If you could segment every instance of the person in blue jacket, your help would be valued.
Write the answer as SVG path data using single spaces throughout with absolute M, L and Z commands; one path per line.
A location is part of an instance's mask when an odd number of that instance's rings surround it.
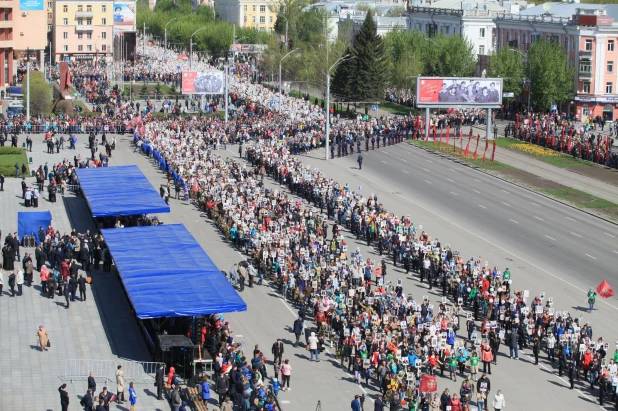
M 355 395 L 355 399 L 351 402 L 351 410 L 354 411 L 361 411 L 361 405 L 359 399 L 359 395 Z
M 207 409 L 208 403 L 210 399 L 210 390 L 207 377 L 204 376 L 202 379 L 201 388 L 201 393 L 202 399 Z

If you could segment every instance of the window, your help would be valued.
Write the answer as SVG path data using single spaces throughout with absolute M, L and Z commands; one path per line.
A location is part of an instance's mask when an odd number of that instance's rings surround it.
M 92 45 L 87 45 L 87 51 L 92 51 Z
M 48 20 L 51 20 L 53 17 L 52 12 L 48 12 L 47 16 Z
M 92 40 L 92 34 L 93 33 L 89 32 L 86 34 L 86 38 L 90 40 L 91 38 Z
M 106 11 L 106 5 L 102 5 L 101 8 L 101 10 L 104 14 Z
M 78 19 L 77 22 L 78 25 L 83 25 L 83 19 Z
M 79 32 L 78 35 L 78 39 L 82 39 L 83 37 L 83 33 Z
M 104 39 L 106 39 L 106 33 L 104 30 L 101 34 L 101 38 Z
M 256 18 L 254 15 L 252 18 L 252 23 L 256 23 Z
M 63 5 L 63 12 L 66 13 L 68 12 L 68 5 Z
M 585 50 L 588 51 L 592 51 L 592 40 L 590 39 L 586 40 L 585 41 Z
M 5 9 L 4 12 L 4 21 L 10 21 L 10 13 L 9 9 Z
M 63 32 L 63 39 L 68 39 L 68 32 L 64 31 L 66 32 Z
M 614 40 L 608 40 L 607 49 L 608 52 L 613 52 L 614 50 L 615 45 L 614 44 Z
M 101 23 L 104 27 L 106 24 L 106 18 L 102 18 L 101 21 Z
M 52 8 L 52 2 L 48 2 L 47 4 L 47 8 L 50 9 Z
M 606 85 L 605 93 L 608 94 L 612 94 L 613 92 L 613 83 L 611 82 L 607 82 Z
M 485 55 L 485 46 L 481 45 L 480 47 L 479 45 L 479 54 L 481 55 Z
M 568 39 L 569 38 L 565 37 L 564 42 L 564 48 L 567 53 L 568 51 L 568 46 L 569 44 Z
M 86 11 L 88 12 L 92 12 L 92 5 L 87 5 L 86 7 Z
M 590 87 L 591 83 L 589 82 L 583 82 L 583 93 L 589 94 L 590 92 Z
M 52 25 L 48 25 L 48 30 L 46 31 L 51 32 L 53 30 L 53 26 Z
M 244 19 L 244 23 L 247 23 L 247 17 L 245 14 Z
M 265 22 L 265 16 L 260 16 L 260 24 L 264 24 Z
M 582 113 L 583 117 L 588 117 L 589 113 L 589 106 L 585 104 L 582 108 Z
M 254 4 L 252 7 L 252 11 L 255 12 L 256 11 L 256 7 Z
M 485 32 L 486 32 L 485 28 L 480 28 L 479 33 L 479 37 L 481 38 L 485 38 Z
M 77 10 L 78 12 L 82 12 L 83 11 L 83 7 L 82 5 L 78 5 L 78 9 Z
M 264 13 L 266 10 L 266 6 L 264 5 L 260 5 L 259 7 L 259 11 L 262 13 Z
M 83 51 L 83 45 L 78 45 L 78 51 Z
M 107 51 L 107 47 L 104 43 L 102 46 L 102 51 Z
M 613 61 L 608 61 L 607 64 L 607 72 L 609 73 L 613 73 L 614 66 Z
M 92 19 L 87 19 L 86 21 L 86 25 L 92 25 Z
M 63 25 L 66 26 L 68 25 L 68 18 L 63 18 Z
M 248 7 L 249 6 L 245 5 L 244 4 L 243 9 L 246 13 L 248 11 Z
M 273 18 L 271 15 L 269 18 L 271 25 L 273 22 Z
M 591 72 L 591 61 L 585 60 L 581 60 L 579 66 L 579 71 L 588 73 Z
M 68 51 L 68 45 L 64 45 L 63 47 L 63 51 L 66 51 L 64 52 Z

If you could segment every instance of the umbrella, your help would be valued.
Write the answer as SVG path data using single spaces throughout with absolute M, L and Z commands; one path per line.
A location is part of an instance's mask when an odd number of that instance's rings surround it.
M 610 285 L 604 280 L 599 284 L 599 285 L 596 290 L 599 295 L 604 298 L 608 298 L 615 295 Z

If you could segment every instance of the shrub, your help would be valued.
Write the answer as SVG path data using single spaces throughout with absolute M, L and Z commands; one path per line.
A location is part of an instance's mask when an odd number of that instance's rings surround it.
M 54 109 L 54 113 L 58 115 L 69 116 L 73 115 L 74 111 L 74 109 L 71 101 L 63 100 L 57 103 Z

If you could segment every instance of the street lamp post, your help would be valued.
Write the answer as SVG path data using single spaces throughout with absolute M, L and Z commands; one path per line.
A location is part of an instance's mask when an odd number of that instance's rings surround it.
M 27 48 L 27 80 L 27 84 L 26 105 L 26 120 L 29 121 L 30 119 L 30 62 L 29 60 L 30 50 L 31 49 Z
M 531 98 L 530 100 L 531 92 L 531 73 L 529 65 L 528 67 L 528 77 L 526 81 L 528 85 L 528 90 L 527 107 L 527 111 L 530 112 L 531 104 Z M 528 58 L 527 54 L 520 50 L 511 48 L 510 50 L 518 53 L 522 55 L 522 56 L 527 65 L 528 62 Z
M 144 21 L 143 26 L 143 53 L 142 55 L 145 60 L 145 51 L 146 33 L 146 26 Z
M 193 38 L 198 32 L 203 30 L 207 28 L 208 27 L 202 27 L 198 29 L 191 35 L 190 40 L 190 70 L 192 70 L 192 65 L 193 55 L 192 51 L 193 43 Z
M 225 102 L 225 114 L 224 119 L 226 126 L 228 122 L 228 100 L 229 90 L 228 92 L 229 86 L 229 60 L 230 59 L 226 58 L 225 73 L 224 71 L 225 79 L 225 83 L 224 81 L 225 89 L 225 94 L 224 98 Z M 232 45 L 229 47 L 231 48 L 240 41 L 245 39 L 248 37 L 242 37 L 233 41 Z
M 100 38 L 100 36 L 99 35 L 95 41 L 95 66 L 98 62 L 98 49 L 97 45 L 98 41 Z
M 279 65 L 279 102 L 278 106 L 279 108 L 279 112 L 281 112 L 282 108 L 281 109 L 282 91 L 282 64 L 283 60 L 293 53 L 296 52 L 300 51 L 300 47 L 295 49 L 289 52 L 281 58 Z
M 164 51 L 164 56 L 166 56 L 167 50 L 167 26 L 172 22 L 176 20 L 178 20 L 178 18 L 173 18 L 169 20 L 164 27 L 164 46 L 165 44 Z
M 325 146 L 326 150 L 325 155 L 325 160 L 328 160 L 329 143 L 330 125 L 330 74 L 333 69 L 339 64 L 352 58 L 349 54 L 341 57 L 327 70 L 326 77 L 326 112 L 325 135 Z

